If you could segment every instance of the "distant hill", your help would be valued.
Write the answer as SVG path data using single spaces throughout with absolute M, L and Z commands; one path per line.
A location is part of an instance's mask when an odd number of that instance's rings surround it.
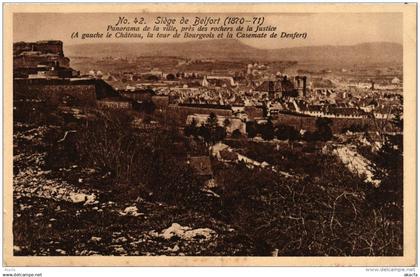
M 237 40 L 230 40 L 222 39 L 220 40 L 210 40 L 194 41 L 174 43 L 100 43 L 71 45 L 65 46 L 65 52 L 67 56 L 82 56 L 93 57 L 116 56 L 171 56 L 186 57 L 194 59 L 205 58 L 224 60 L 234 59 L 255 60 L 292 60 L 300 62 L 307 61 L 315 62 L 344 64 L 365 63 L 402 63 L 403 53 L 403 48 L 401 44 L 385 42 L 366 43 L 347 46 L 321 46 L 299 47 L 275 49 L 260 49 L 244 44 Z
M 373 63 L 386 63 L 390 62 L 395 63 L 402 63 L 403 59 L 403 49 L 402 45 L 396 43 L 382 42 L 376 42 L 374 43 L 366 43 L 347 46 L 318 46 L 304 47 L 288 48 L 269 51 L 273 59 L 284 57 L 288 57 L 293 60 L 302 61 L 323 61 L 327 63 L 339 63 L 343 64 L 352 63 L 362 63 L 366 64 Z

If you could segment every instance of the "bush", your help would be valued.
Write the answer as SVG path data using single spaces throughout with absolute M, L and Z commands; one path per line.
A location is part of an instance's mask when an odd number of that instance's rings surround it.
M 268 120 L 268 122 L 264 124 L 260 125 L 259 126 L 259 132 L 260 132 L 263 139 L 266 140 L 271 140 L 273 139 L 275 134 L 274 133 L 274 128 L 272 123 L 271 120 Z
M 299 139 L 300 135 L 298 131 L 292 126 L 285 125 L 281 124 L 280 124 L 276 126 L 275 130 L 275 134 L 278 139 L 283 140 L 289 140 L 294 141 Z
M 318 118 L 315 123 L 316 125 L 317 131 L 315 132 L 316 137 L 320 140 L 326 141 L 332 139 L 333 136 L 332 131 L 330 125 L 332 124 L 332 120 L 328 118 Z
M 57 105 L 55 105 L 50 101 L 41 101 L 39 102 L 28 102 L 24 101 L 18 102 L 14 102 L 14 106 L 13 117 L 14 122 L 18 122 L 32 124 L 39 126 L 44 125 L 63 125 L 63 119 L 58 112 Z
M 132 184 L 141 184 L 144 188 L 153 193 L 153 199 L 174 203 L 187 204 L 194 200 L 200 192 L 200 184 L 189 168 L 181 161 L 179 161 L 174 153 L 178 149 L 174 149 L 173 145 L 179 138 L 175 130 L 151 130 L 143 133 L 133 129 L 130 124 L 131 120 L 130 116 L 124 113 L 101 112 L 95 121 L 89 122 L 80 129 L 76 145 L 81 159 L 87 166 L 98 167 L 105 171 L 109 171 L 114 178 L 116 182 Z
M 254 138 L 258 133 L 257 129 L 257 125 L 256 122 L 252 121 L 248 121 L 247 123 L 246 121 L 246 130 L 248 138 Z
M 327 141 L 332 139 L 333 138 L 333 134 L 330 125 L 332 124 L 332 120 L 328 118 L 324 118 L 320 117 L 319 119 L 318 117 L 315 123 L 317 130 L 314 132 L 309 132 L 309 131 L 304 134 L 303 139 L 306 141 Z
M 227 221 L 231 222 L 237 229 L 245 231 L 255 243 L 253 251 L 254 255 L 270 255 L 272 250 L 277 249 L 280 256 L 383 256 L 402 255 L 402 217 L 394 218 L 389 214 L 390 209 L 372 207 L 366 198 L 369 188 L 357 177 L 351 175 L 341 164 L 337 164 L 334 157 L 319 155 L 310 161 L 316 169 L 316 175 L 298 180 L 282 177 L 268 170 L 250 169 L 243 165 L 238 165 L 231 168 L 226 168 L 219 174 L 218 179 L 222 185 L 222 210 Z
M 232 138 L 238 139 L 242 137 L 242 135 L 240 131 L 241 130 L 235 129 L 232 133 Z
M 342 128 L 342 133 L 346 133 L 347 131 L 354 132 L 367 132 L 369 128 L 367 124 L 358 124 L 354 123 L 350 125 L 350 126 Z

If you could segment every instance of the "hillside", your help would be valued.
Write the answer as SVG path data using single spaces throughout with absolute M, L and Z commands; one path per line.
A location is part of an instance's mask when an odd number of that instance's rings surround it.
M 402 45 L 396 43 L 380 42 L 359 44 L 348 46 L 320 46 L 300 47 L 276 49 L 259 49 L 244 44 L 237 40 L 205 40 L 203 41 L 193 41 L 178 43 L 102 43 L 70 45 L 66 47 L 65 51 L 69 57 L 80 56 L 93 57 L 116 56 L 171 56 L 186 57 L 195 59 L 200 58 L 209 58 L 223 60 L 237 59 L 256 60 L 294 60 L 300 62 L 307 61 L 329 63 L 387 63 L 391 62 L 396 63 L 402 63 L 403 51 Z
M 13 205 L 13 252 L 15 256 L 88 256 L 92 255 L 141 256 L 401 256 L 403 252 L 403 186 L 402 147 L 391 144 L 377 153 L 366 143 L 356 137 L 337 136 L 328 142 L 318 141 L 258 141 L 245 138 L 225 140 L 209 149 L 200 137 L 195 138 L 178 129 L 157 123 L 158 128 L 148 129 L 135 127 L 133 123 L 143 118 L 131 111 L 98 110 L 94 107 L 79 106 L 65 102 L 42 101 L 28 95 L 28 101 L 16 101 L 13 116 Z M 186 162 L 186 157 L 201 157 L 210 151 L 216 155 L 207 158 L 212 168 L 213 181 L 209 182 Z M 372 187 L 354 172 L 366 167 L 367 158 L 377 164 L 376 173 L 381 179 L 380 187 Z M 244 162 L 252 161 L 255 166 L 250 167 Z

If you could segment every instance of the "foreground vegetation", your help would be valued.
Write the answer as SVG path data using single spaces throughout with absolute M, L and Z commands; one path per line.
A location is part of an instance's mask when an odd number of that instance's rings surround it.
M 393 147 L 400 143 L 389 138 L 380 151 L 370 154 L 378 165 L 377 175 L 383 181 L 379 189 L 368 185 L 359 177 L 353 175 L 331 155 L 322 152 L 323 140 L 286 143 L 276 148 L 273 144 L 252 142 L 246 139 L 236 140 L 233 146 L 251 158 L 264 160 L 290 175 L 285 176 L 268 169 L 247 167 L 244 163 L 225 163 L 212 159 L 214 181 L 217 185 L 210 194 L 203 187 L 202 179 L 185 162 L 189 155 L 208 153 L 207 142 L 199 137 L 187 137 L 174 126 L 164 126 L 135 128 L 131 123 L 139 114 L 81 108 L 76 110 L 44 104 L 36 106 L 29 104 L 17 104 L 14 116 L 14 135 L 15 175 L 22 174 L 30 169 L 38 173 L 37 182 L 65 182 L 75 188 L 88 191 L 97 195 L 98 203 L 92 206 L 55 199 L 39 198 L 30 193 L 18 194 L 16 189 L 26 185 L 24 177 L 15 182 L 14 209 L 14 233 L 15 253 L 19 255 L 203 255 L 356 256 L 391 256 L 403 254 L 402 187 L 402 147 Z M 201 239 L 186 242 L 176 237 L 168 241 L 150 234 L 167 228 L 175 222 L 193 228 L 209 228 L 218 234 L 209 240 Z M 142 216 L 121 215 L 127 206 L 138 208 Z M 209 136 L 211 144 L 223 136 Z M 40 156 L 38 163 L 30 159 L 34 155 Z M 331 139 L 330 134 L 324 140 Z

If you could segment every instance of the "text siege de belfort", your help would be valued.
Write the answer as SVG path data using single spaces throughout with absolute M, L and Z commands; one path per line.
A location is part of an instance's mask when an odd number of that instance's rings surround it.
M 72 39 L 91 40 L 99 40 L 103 39 L 108 40 L 117 39 L 159 40 L 206 39 L 262 39 L 285 40 L 305 40 L 309 36 L 307 32 L 300 30 L 283 30 L 264 16 L 151 16 L 147 15 L 139 16 L 118 16 L 101 30 L 94 31 L 78 30 L 73 30 L 70 36 Z

